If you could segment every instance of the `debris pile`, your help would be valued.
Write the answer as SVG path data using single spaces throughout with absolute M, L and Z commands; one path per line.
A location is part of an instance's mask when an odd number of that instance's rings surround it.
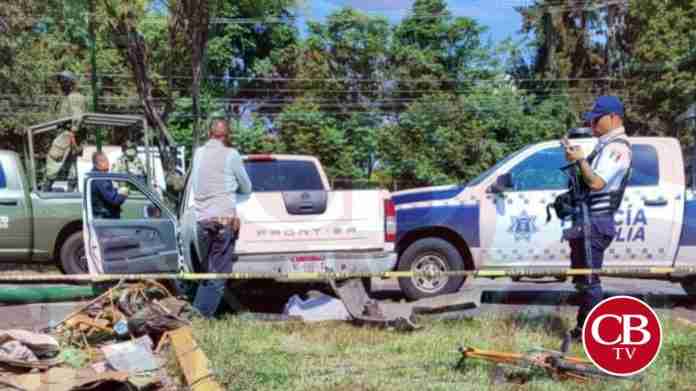
M 190 329 L 191 321 L 197 314 L 188 302 L 176 298 L 162 285 L 154 281 L 126 284 L 121 282 L 68 315 L 62 321 L 52 325 L 42 333 L 35 333 L 23 330 L 0 330 L 0 390 L 53 391 L 90 389 L 95 390 L 126 389 L 132 390 L 177 389 L 169 379 L 165 369 L 167 358 L 162 352 L 164 346 L 170 342 L 177 357 L 187 354 L 175 342 L 189 347 L 195 345 Z M 191 372 L 185 367 L 191 363 L 179 361 L 184 374 Z M 187 381 L 200 381 L 194 373 L 186 376 Z M 196 365 L 200 366 L 205 357 L 196 357 Z

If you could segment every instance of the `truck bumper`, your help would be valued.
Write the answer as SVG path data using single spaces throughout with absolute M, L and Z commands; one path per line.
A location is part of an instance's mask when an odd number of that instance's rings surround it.
M 233 272 L 276 273 L 282 274 L 292 272 L 340 272 L 363 273 L 380 273 L 394 270 L 397 262 L 397 253 L 389 251 L 361 252 L 312 253 L 277 255 L 239 255 L 237 261 L 233 263 Z M 277 281 L 288 281 L 283 277 L 279 277 Z M 294 282 L 298 279 L 289 279 Z

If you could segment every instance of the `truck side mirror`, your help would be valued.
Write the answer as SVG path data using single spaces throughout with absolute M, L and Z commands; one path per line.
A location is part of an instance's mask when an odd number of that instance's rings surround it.
M 502 174 L 496 178 L 496 182 L 489 187 L 488 192 L 490 193 L 497 194 L 502 193 L 509 190 L 513 188 L 512 179 L 510 173 Z

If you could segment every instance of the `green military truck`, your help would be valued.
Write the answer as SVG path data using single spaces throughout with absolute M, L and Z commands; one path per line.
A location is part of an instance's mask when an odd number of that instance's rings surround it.
M 50 137 L 76 119 L 65 118 L 27 128 L 27 142 L 24 160 L 14 151 L 0 150 L 0 262 L 24 263 L 55 262 L 67 274 L 88 273 L 84 250 L 82 227 L 82 178 L 91 168 L 91 155 L 97 148 L 90 146 L 84 147 L 81 154 L 75 159 L 76 183 L 71 186 L 54 180 L 53 187 L 46 187 L 41 174 L 40 159 L 36 159 L 35 149 L 37 140 L 42 135 Z M 88 113 L 79 117 L 80 127 L 112 128 L 116 131 L 130 131 L 138 126 L 144 130 L 145 152 L 144 159 L 150 188 L 164 186 L 161 162 L 150 155 L 149 134 L 146 121 L 140 116 L 112 115 Z M 113 163 L 121 155 L 120 147 L 104 145 L 102 149 L 108 156 Z

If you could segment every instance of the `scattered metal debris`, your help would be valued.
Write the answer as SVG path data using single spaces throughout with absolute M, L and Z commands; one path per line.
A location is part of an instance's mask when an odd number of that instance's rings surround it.
M 154 281 L 146 281 L 132 284 L 120 283 L 66 317 L 56 328 L 58 334 L 64 336 L 70 343 L 89 349 L 90 344 L 116 338 L 123 338 L 132 335 L 137 337 L 150 334 L 156 341 L 164 331 L 171 330 L 190 324 L 189 319 L 196 313 L 189 304 L 176 298 L 162 285 Z M 124 331 L 124 322 L 127 327 Z
M 333 290 L 343 303 L 353 319 L 354 323 L 387 327 L 393 327 L 403 330 L 413 331 L 421 327 L 416 325 L 412 308 L 398 311 L 395 313 L 386 314 L 382 307 L 367 294 L 364 285 L 360 279 L 351 279 L 339 282 L 330 279 L 330 284 Z

